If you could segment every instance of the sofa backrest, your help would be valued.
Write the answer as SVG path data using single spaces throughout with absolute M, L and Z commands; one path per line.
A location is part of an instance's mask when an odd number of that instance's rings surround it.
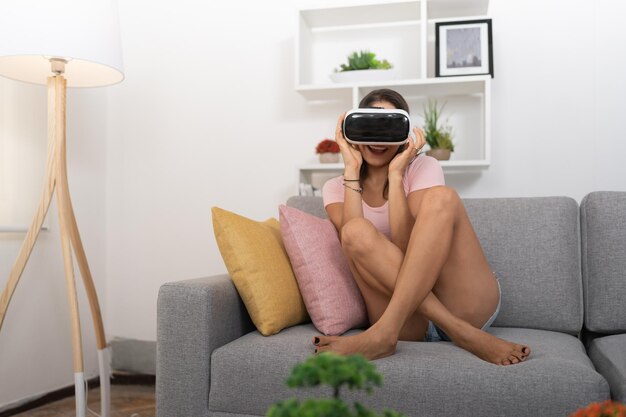
M 502 308 L 493 325 L 503 327 L 522 327 L 558 331 L 573 334 L 579 334 L 583 321 L 583 307 L 578 210 L 577 201 L 567 197 L 539 197 L 535 198 L 506 198 L 468 199 L 464 200 L 467 211 L 485 253 L 502 286 Z
M 594 332 L 609 334 L 626 331 L 626 192 L 609 192 L 603 191 L 590 193 L 581 202 L 582 267 L 584 290 L 585 312 L 585 327 Z
M 328 217 L 323 205 L 323 201 L 321 197 L 311 196 L 291 196 L 287 201 L 286 205 L 292 207 L 293 207 L 321 218 L 326 218 Z
M 500 281 L 502 289 L 502 306 L 494 325 L 502 327 L 520 327 L 558 331 L 573 334 L 579 334 L 583 321 L 583 303 L 581 271 L 580 267 L 579 208 L 575 200 L 565 197 L 542 197 L 538 198 L 504 198 L 464 199 L 467 211 L 490 264 Z M 291 197 L 287 204 L 320 217 L 326 217 L 321 197 Z

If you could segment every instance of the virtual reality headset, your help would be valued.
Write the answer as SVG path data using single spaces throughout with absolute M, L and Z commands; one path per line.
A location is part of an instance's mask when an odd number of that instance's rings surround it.
M 405 110 L 396 109 L 358 108 L 348 111 L 345 116 L 343 124 L 343 130 L 344 136 L 348 142 L 352 144 L 373 145 L 400 145 L 405 143 L 409 137 L 410 125 L 409 115 Z

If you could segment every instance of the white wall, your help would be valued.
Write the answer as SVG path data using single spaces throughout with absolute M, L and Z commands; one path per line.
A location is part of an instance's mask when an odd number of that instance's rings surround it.
M 621 116 L 626 88 L 623 78 L 626 71 L 626 57 L 620 51 L 626 43 L 626 29 L 621 21 L 626 14 L 626 5 L 618 0 L 582 1 L 540 0 L 520 1 L 491 0 L 489 13 L 493 16 L 495 77 L 493 84 L 493 164 L 479 179 L 449 178 L 464 196 L 514 196 L 567 195 L 579 200 L 588 192 L 603 189 L 626 190 L 626 169 L 621 161 L 626 151 L 626 137 Z
M 296 166 L 314 161 L 314 146 L 322 137 L 332 134 L 337 116 L 346 109 L 343 103 L 321 106 L 308 102 L 293 89 L 295 2 L 289 0 L 225 2 L 180 1 L 158 5 L 146 0 L 119 2 L 126 77 L 123 84 L 80 96 L 83 106 L 75 106 L 69 113 L 83 118 L 84 142 L 70 145 L 70 181 L 80 227 L 101 292 L 108 335 L 147 340 L 156 340 L 156 300 L 159 286 L 165 282 L 225 272 L 212 232 L 210 208 L 215 205 L 258 220 L 277 215 L 277 206 L 296 191 Z M 626 27 L 620 23 L 626 8 L 619 0 L 491 0 L 490 13 L 494 20 L 493 145 L 492 166 L 480 174 L 446 178 L 465 197 L 567 195 L 579 200 L 589 191 L 603 189 L 626 190 L 626 165 L 621 163 L 626 147 L 621 113 L 626 59 L 621 52 L 626 42 Z M 41 362 L 25 376 L 14 360 L 25 362 L 42 355 L 45 338 L 33 328 L 39 323 L 62 335 L 52 355 L 56 358 L 69 347 L 63 286 L 49 289 L 58 304 L 44 305 L 49 322 L 40 321 L 25 299 L 18 300 L 13 317 L 0 334 L 0 405 L 31 391 L 25 386 L 43 374 L 54 373 L 52 380 L 72 384 L 66 372 L 72 364 Z M 40 252 L 32 255 L 41 271 L 60 269 L 56 231 L 50 230 L 49 254 Z M 15 257 L 16 244 L 1 240 L 1 278 L 9 273 L 3 260 Z M 99 110 L 106 108 L 109 117 L 103 123 Z M 19 390 L 6 380 L 21 380 Z M 62 282 L 62 272 L 58 272 L 53 280 Z M 103 101 L 101 91 L 106 91 L 108 102 Z M 24 353 L 16 346 L 29 346 Z

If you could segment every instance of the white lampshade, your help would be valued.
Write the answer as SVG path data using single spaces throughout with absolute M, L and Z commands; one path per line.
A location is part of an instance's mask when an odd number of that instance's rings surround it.
M 49 58 L 62 58 L 68 61 L 65 67 L 65 75 L 68 87 L 85 87 L 104 86 L 120 82 L 124 79 L 118 15 L 116 0 L 0 0 L 0 75 L 16 80 L 45 85 L 48 76 L 53 75 Z

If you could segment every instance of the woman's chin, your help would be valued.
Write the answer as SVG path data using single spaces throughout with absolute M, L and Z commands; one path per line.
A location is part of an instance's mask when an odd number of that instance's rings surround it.
M 393 156 L 390 157 L 386 155 L 384 156 L 369 156 L 364 158 L 368 165 L 368 166 L 375 167 L 383 167 L 389 164 Z

